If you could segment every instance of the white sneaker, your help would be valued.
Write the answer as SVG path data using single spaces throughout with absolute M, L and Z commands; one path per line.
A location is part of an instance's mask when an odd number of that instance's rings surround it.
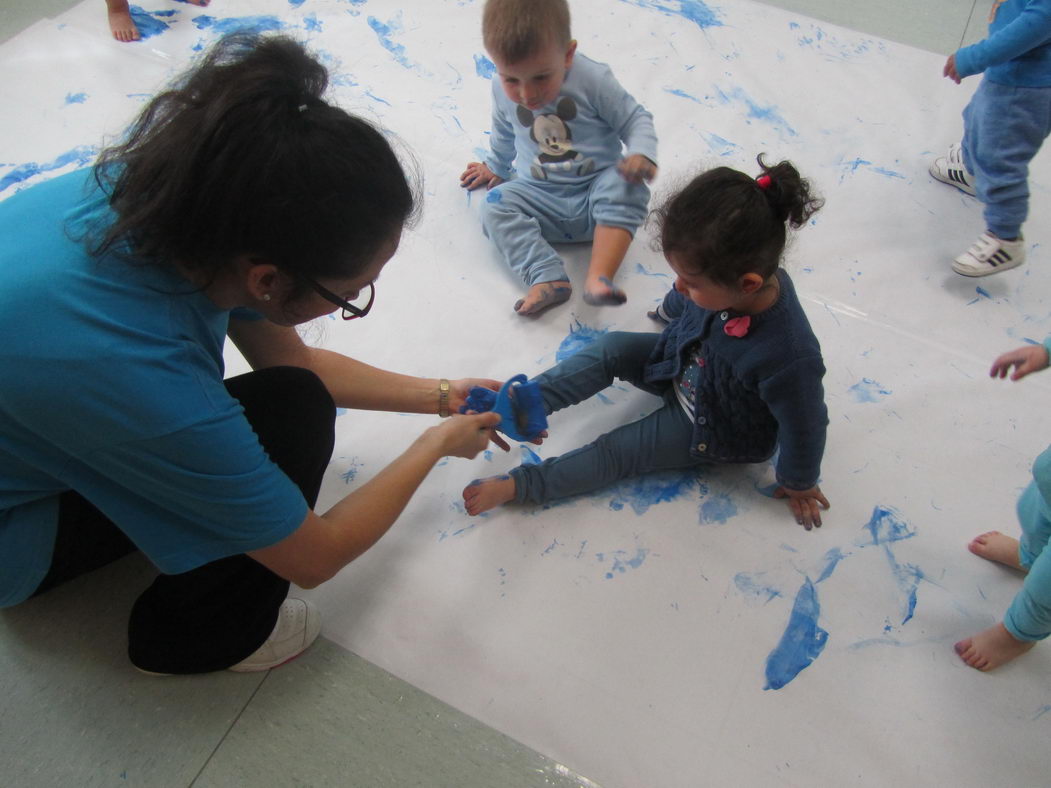
M 308 601 L 295 598 L 290 598 L 285 600 L 280 609 L 278 619 L 273 631 L 267 640 L 250 656 L 228 669 L 235 672 L 250 672 L 263 671 L 283 664 L 295 658 L 309 647 L 319 635 L 321 627 L 321 616 L 317 608 Z
M 1014 241 L 1003 240 L 988 232 L 984 232 L 967 251 L 955 258 L 952 264 L 953 270 L 962 275 L 974 277 L 986 276 L 1013 268 L 1024 263 L 1026 254 L 1024 239 L 1020 237 Z
M 955 187 L 971 196 L 975 196 L 974 177 L 966 168 L 963 161 L 962 148 L 959 143 L 954 143 L 949 148 L 945 156 L 936 158 L 929 166 L 929 174 L 939 181 Z

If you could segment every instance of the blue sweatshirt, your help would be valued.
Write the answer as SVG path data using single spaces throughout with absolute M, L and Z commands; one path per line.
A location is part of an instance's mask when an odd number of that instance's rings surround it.
M 1051 87 L 1051 0 L 1006 0 L 994 8 L 995 16 L 989 27 L 989 36 L 977 44 L 961 48 L 955 55 L 956 70 L 963 77 L 984 72 L 989 81 L 1003 85 L 1025 87 Z

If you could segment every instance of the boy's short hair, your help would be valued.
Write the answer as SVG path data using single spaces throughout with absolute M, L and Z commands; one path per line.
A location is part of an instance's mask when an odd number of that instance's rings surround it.
M 509 63 L 516 63 L 536 53 L 551 42 L 567 47 L 571 40 L 570 25 L 570 14 L 567 0 L 487 0 L 483 12 L 482 29 L 484 46 L 490 54 Z

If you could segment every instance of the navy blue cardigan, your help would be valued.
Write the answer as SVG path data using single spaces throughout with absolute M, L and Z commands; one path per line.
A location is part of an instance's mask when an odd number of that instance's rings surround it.
M 666 391 L 684 366 L 692 346 L 699 342 L 704 363 L 698 383 L 692 454 L 720 463 L 753 463 L 768 460 L 780 445 L 780 454 L 776 463 L 777 482 L 790 489 L 805 490 L 818 483 L 828 421 L 821 380 L 825 371 L 818 342 L 801 307 L 788 273 L 779 270 L 780 295 L 775 305 L 752 317 L 747 336 L 733 337 L 723 331 L 726 321 L 741 315 L 732 311 L 714 312 L 703 309 L 673 289 L 667 294 L 659 312 L 671 321 L 659 339 L 645 369 L 643 381 L 657 391 Z

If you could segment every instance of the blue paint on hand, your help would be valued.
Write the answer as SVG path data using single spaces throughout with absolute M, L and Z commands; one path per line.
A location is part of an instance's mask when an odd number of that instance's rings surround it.
M 820 611 L 820 606 L 814 586 L 808 576 L 797 594 L 787 627 L 778 645 L 768 656 L 766 666 L 766 689 L 780 689 L 789 683 L 818 657 L 826 645 L 828 633 L 817 624 Z

